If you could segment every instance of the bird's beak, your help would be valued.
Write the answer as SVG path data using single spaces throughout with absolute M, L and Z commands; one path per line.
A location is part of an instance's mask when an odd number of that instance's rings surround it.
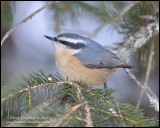
M 44 35 L 47 39 L 54 41 L 56 41 L 56 37 L 52 37 Z

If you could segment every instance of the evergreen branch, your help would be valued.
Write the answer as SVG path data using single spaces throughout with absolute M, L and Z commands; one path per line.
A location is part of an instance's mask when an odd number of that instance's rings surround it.
M 15 92 L 15 94 L 9 94 L 8 96 L 1 99 L 1 102 L 3 102 L 9 98 L 15 97 L 17 95 L 23 93 L 23 92 L 32 90 L 37 88 L 51 85 L 63 84 L 67 83 L 66 84 L 74 85 L 73 84 L 72 82 L 62 81 L 61 82 L 51 83 L 45 83 L 38 85 L 33 85 L 35 86 L 25 88 L 19 91 Z M 29 95 L 30 95 L 30 94 L 29 93 Z
M 108 99 L 107 101 L 105 97 L 92 91 L 90 91 L 89 94 L 93 96 L 95 96 L 102 99 L 103 101 L 111 105 L 115 105 L 110 101 Z
M 23 93 L 23 92 L 32 90 L 37 88 L 46 86 L 51 85 L 56 85 L 56 83 L 43 83 L 45 84 L 36 85 L 32 87 L 28 87 L 16 92 L 14 93 L 16 94 L 9 94 L 8 96 L 1 99 L 1 102 L 3 102 L 9 98 L 15 97 L 17 95 Z M 60 81 L 59 85 L 61 83 Z M 62 81 L 62 83 L 63 83 L 63 82 Z M 29 95 L 30 95 L 30 94 L 29 93 Z
M 100 109 L 99 110 L 108 114 L 114 117 L 120 117 L 121 119 L 125 119 L 125 120 L 130 122 L 134 124 L 135 125 L 140 126 L 141 120 L 143 123 L 144 119 L 138 120 L 139 119 L 135 120 L 130 118 L 131 115 L 130 110 L 128 111 L 127 109 L 127 111 L 123 108 L 121 111 L 122 112 L 124 113 L 122 114 L 126 114 L 122 116 L 121 112 L 120 114 L 120 108 L 118 107 L 117 107 L 118 108 L 119 116 L 117 113 L 114 109 L 110 108 L 109 111 L 105 111 L 107 110 L 102 108 Z M 101 96 L 97 97 L 101 99 L 103 99 L 101 100 L 105 102 L 110 104 L 108 105 L 112 105 L 109 107 L 115 107 L 115 104 L 108 102 L 106 102 L 105 97 Z M 90 92 L 92 91 L 87 91 L 89 94 L 90 96 L 92 94 L 93 97 L 94 96 L 96 98 L 95 95 L 93 95 L 93 93 Z M 97 108 L 92 106 L 94 105 L 90 105 L 91 107 L 91 109 L 97 110 L 94 108 Z M 124 121 L 123 123 L 122 121 L 123 127 L 125 125 Z M 136 115 L 136 113 L 133 114 L 132 112 L 133 115 Z M 94 103 L 96 104 L 95 101 Z M 130 116 L 128 116 L 129 114 Z M 129 117 L 126 117 L 127 116 Z
M 17 98 L 17 96 L 20 96 L 18 95 L 25 93 L 23 92 L 28 92 L 28 96 L 26 98 L 28 99 L 27 103 L 28 101 L 27 105 L 28 103 L 28 107 L 27 106 L 24 108 L 22 109 L 27 110 L 27 108 L 32 108 L 31 107 L 32 104 L 31 99 L 31 90 L 44 87 L 51 85 L 66 84 L 74 85 L 73 84 L 72 82 L 58 81 L 59 82 L 55 82 L 51 83 L 52 82 L 48 83 L 45 83 L 37 85 L 31 86 L 33 85 L 29 85 L 28 87 L 15 92 L 13 90 L 12 93 L 14 94 L 9 94 L 5 97 L 4 98 L 2 94 L 1 103 L 4 103 L 6 100 L 6 103 L 9 99 L 13 98 Z M 24 99 L 23 101 L 25 103 L 26 103 Z M 28 82 L 30 83 L 29 80 Z M 57 78 L 56 80 L 58 80 Z M 11 101 L 12 103 L 12 100 Z
M 99 111 L 105 114 L 109 115 L 113 118 L 114 117 L 117 119 L 115 120 L 122 119 L 123 119 L 124 122 L 121 123 L 126 123 L 122 125 L 126 125 L 132 127 L 130 126 L 140 127 L 144 127 L 149 125 L 149 123 L 151 127 L 151 125 L 154 121 L 155 120 L 150 120 L 149 122 L 148 118 L 144 117 L 141 115 L 139 110 L 137 111 L 134 110 L 134 113 L 131 112 L 131 109 L 135 109 L 135 107 L 129 106 L 131 105 L 126 106 L 122 105 L 121 107 L 123 106 L 123 108 L 121 108 L 121 113 L 122 114 L 117 114 L 116 110 L 112 108 L 108 109 L 108 111 L 104 109 L 98 109 L 95 107 L 91 107 L 92 110 Z M 126 109 L 125 111 L 123 110 Z M 128 111 L 127 113 L 125 112 Z M 128 122 L 125 122 L 126 121 Z
M 117 108 L 115 103 L 110 101 L 112 99 L 111 94 L 113 93 L 113 89 L 92 89 L 89 87 L 78 82 L 60 81 L 61 77 L 59 76 L 53 76 L 49 73 L 49 78 L 45 73 L 41 71 L 40 74 L 35 72 L 31 73 L 27 73 L 30 75 L 28 77 L 20 76 L 24 80 L 28 87 L 23 89 L 26 95 L 23 95 L 26 100 L 23 105 L 25 112 L 24 116 L 29 119 L 21 119 L 21 116 L 17 121 L 19 122 L 24 121 L 26 122 L 23 126 L 51 126 L 106 126 L 109 121 L 109 117 L 113 118 L 114 122 L 118 121 L 119 122 L 118 126 L 122 124 L 126 126 L 151 126 L 155 125 L 155 119 L 146 119 L 143 114 L 140 110 L 136 110 L 136 108 L 131 106 L 132 105 L 120 104 Z M 42 103 L 34 108 L 31 101 L 31 94 L 36 91 L 34 90 L 39 88 L 44 89 L 47 87 L 53 87 L 52 85 L 59 85 L 54 87 L 53 93 L 50 97 L 50 99 Z M 23 124 L 18 124 L 13 121 L 12 126 L 20 126 Z M 33 116 L 36 119 L 32 120 L 28 118 Z M 7 107 L 11 105 L 8 101 Z M 32 109 L 28 109 L 28 113 L 26 110 L 26 107 Z M 44 119 L 45 116 L 50 117 L 48 120 L 48 118 Z M 39 122 L 37 125 L 34 121 Z M 22 98 L 21 94 L 18 98 Z M 31 125 L 30 122 L 34 122 Z M 49 88 L 48 91 L 52 89 Z M 13 92 L 12 89 L 9 90 Z M 122 121 L 123 118 L 123 123 Z
M 124 119 L 134 124 L 138 123 L 137 122 L 131 119 L 123 117 L 120 115 L 116 114 L 116 111 L 112 111 L 112 109 L 110 113 L 110 111 L 102 110 L 104 109 L 99 109 L 99 110 L 94 107 L 92 107 L 93 110 L 100 111 L 104 113 L 106 113 L 110 115 L 115 117 L 119 117 Z
M 24 92 L 24 91 L 28 91 L 28 88 L 25 88 L 25 89 L 18 91 L 14 94 L 9 94 L 8 96 L 1 99 L 1 102 L 3 102 L 9 98 L 15 97 L 17 95 Z
M 4 36 L 1 41 L 1 48 L 5 40 L 9 37 L 12 32 L 16 30 L 19 26 L 26 22 L 34 16 L 45 8 L 52 4 L 54 1 L 49 1 L 49 2 L 34 12 L 25 18 L 20 22 L 17 24 L 7 32 Z

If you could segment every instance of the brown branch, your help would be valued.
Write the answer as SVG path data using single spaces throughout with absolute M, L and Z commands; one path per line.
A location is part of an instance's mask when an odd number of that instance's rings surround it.
M 28 100 L 29 109 L 32 105 L 31 102 L 31 90 L 29 89 L 28 94 L 28 98 L 29 102 Z
M 16 30 L 19 26 L 26 22 L 34 16 L 45 8 L 52 4 L 54 1 L 49 1 L 49 2 L 34 12 L 27 17 L 22 20 L 22 21 L 17 24 L 7 32 L 4 36 L 1 41 L 1 48 L 5 40 L 9 37 L 12 32 Z

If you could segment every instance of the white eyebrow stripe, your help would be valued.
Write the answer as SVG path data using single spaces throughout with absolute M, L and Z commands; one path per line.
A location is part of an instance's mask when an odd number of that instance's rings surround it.
M 69 50 L 71 54 L 71 55 L 75 55 L 81 52 L 82 50 L 83 49 L 80 49 L 76 50 Z
M 84 43 L 85 45 L 85 41 L 80 39 L 75 39 L 62 37 L 58 37 L 57 39 L 70 42 L 75 44 L 80 43 Z

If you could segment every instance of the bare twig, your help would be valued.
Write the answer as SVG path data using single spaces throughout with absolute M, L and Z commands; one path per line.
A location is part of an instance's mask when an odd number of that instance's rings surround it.
M 17 24 L 7 32 L 4 36 L 1 41 L 1 48 L 5 40 L 9 37 L 12 32 L 16 30 L 19 26 L 26 22 L 34 16 L 45 8 L 53 3 L 55 1 L 49 1 L 49 2 L 34 12 L 27 17 Z
M 149 93 L 151 94 L 156 100 L 159 101 L 159 99 L 156 95 L 151 89 L 149 86 L 146 86 L 146 89 L 143 84 L 140 83 L 141 82 L 136 79 L 136 77 L 132 73 L 125 69 L 126 73 L 129 75 L 131 79 L 133 79 L 139 87 L 141 87 L 141 89 L 145 92 L 149 99 L 149 96 L 150 96 Z M 147 91 L 149 91 L 147 92 Z M 148 92 L 150 92 L 148 93 Z M 146 90 L 147 89 L 147 90 Z
M 150 73 L 151 68 L 152 60 L 154 53 L 154 40 L 152 40 L 150 52 L 148 63 L 146 75 L 144 84 L 144 88 L 148 87 L 147 86 L 148 81 Z M 139 107 L 144 93 L 144 90 L 141 90 L 140 96 L 136 106 L 138 109 Z

